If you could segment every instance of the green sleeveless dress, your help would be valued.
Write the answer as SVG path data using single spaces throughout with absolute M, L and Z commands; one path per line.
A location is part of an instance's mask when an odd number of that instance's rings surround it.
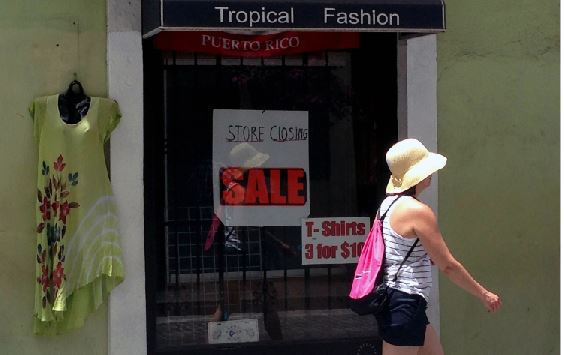
M 35 228 L 37 240 L 36 261 L 36 281 L 34 315 L 34 334 L 58 334 L 70 329 L 81 327 L 87 316 L 99 307 L 113 288 L 123 281 L 124 273 L 118 228 L 118 216 L 105 163 L 104 145 L 121 117 L 116 101 L 92 96 L 88 113 L 77 124 L 67 124 L 61 119 L 58 107 L 58 95 L 35 98 L 29 109 L 33 122 L 33 134 L 38 147 L 36 222 Z

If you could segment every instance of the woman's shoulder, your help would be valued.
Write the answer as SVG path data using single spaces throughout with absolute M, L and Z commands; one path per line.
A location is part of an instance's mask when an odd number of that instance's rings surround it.
M 398 202 L 398 206 L 396 207 L 396 211 L 400 212 L 400 214 L 404 214 L 410 217 L 419 216 L 425 217 L 434 216 L 434 213 L 431 207 L 415 198 L 410 196 L 405 196 L 409 198 L 403 198 Z

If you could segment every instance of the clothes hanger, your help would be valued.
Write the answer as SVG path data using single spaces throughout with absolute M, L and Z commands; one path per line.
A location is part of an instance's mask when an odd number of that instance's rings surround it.
M 63 120 L 68 123 L 76 123 L 80 121 L 83 116 L 85 116 L 88 111 L 90 104 L 90 98 L 85 93 L 81 82 L 76 79 L 76 74 L 74 74 L 74 80 L 71 81 L 67 89 L 63 94 L 59 96 L 59 101 L 58 103 L 60 115 Z
M 70 95 L 82 97 L 86 96 L 84 90 L 84 89 L 80 81 L 79 81 L 75 79 L 69 84 L 66 94 L 67 96 Z

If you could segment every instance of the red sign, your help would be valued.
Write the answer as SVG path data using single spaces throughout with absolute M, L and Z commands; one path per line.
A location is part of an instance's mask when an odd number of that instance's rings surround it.
M 359 34 L 350 32 L 282 32 L 260 35 L 235 34 L 231 33 L 216 31 L 188 32 L 175 32 L 165 31 L 159 33 L 155 38 L 154 43 L 155 47 L 162 50 L 173 51 L 215 54 L 240 57 L 269 57 L 327 50 L 359 48 Z
M 243 206 L 257 205 L 264 206 L 274 205 L 295 206 L 303 206 L 306 202 L 307 196 L 306 175 L 304 169 L 298 168 L 250 168 L 231 167 L 220 169 L 220 205 Z

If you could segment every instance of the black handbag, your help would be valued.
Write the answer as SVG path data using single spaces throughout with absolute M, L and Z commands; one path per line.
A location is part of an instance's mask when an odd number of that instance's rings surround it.
M 389 299 L 388 286 L 383 281 L 383 267 L 379 271 L 373 290 L 365 296 L 357 299 L 349 298 L 349 308 L 359 315 L 365 315 L 372 314 L 377 315 L 382 313 L 389 306 Z M 419 239 L 417 238 L 406 255 L 398 268 L 393 280 L 394 284 L 396 282 L 401 268 L 405 262 L 409 257 L 414 249 Z M 382 222 L 390 207 L 398 200 L 396 199 L 390 205 L 384 214 L 380 219 Z M 381 230 L 381 234 L 383 237 L 383 230 Z M 383 222 L 382 227 L 383 229 Z
M 362 298 L 356 299 L 349 298 L 349 305 L 350 309 L 359 315 L 380 314 L 388 305 L 389 301 L 387 291 L 388 287 L 382 282 L 379 286 L 374 288 L 372 292 Z

